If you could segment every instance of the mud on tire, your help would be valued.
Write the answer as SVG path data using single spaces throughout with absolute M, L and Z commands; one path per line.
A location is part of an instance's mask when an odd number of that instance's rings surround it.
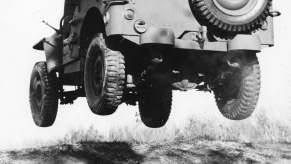
M 256 56 L 254 55 L 252 59 L 246 64 L 237 72 L 232 76 L 228 79 L 226 81 L 222 86 L 217 86 L 214 90 L 215 97 L 217 105 L 221 113 L 227 118 L 233 120 L 242 120 L 248 118 L 253 112 L 256 107 L 259 98 L 260 88 L 260 67 Z
M 139 97 L 139 104 L 138 102 L 139 108 L 140 116 L 143 123 L 147 126 L 151 128 L 159 128 L 165 125 L 168 120 L 171 111 L 172 99 L 172 91 L 170 87 L 155 88 L 153 87 L 143 87 Z
M 122 102 L 122 98 L 125 82 L 125 64 L 123 55 L 119 52 L 111 50 L 107 48 L 104 40 L 102 34 L 98 34 L 97 36 L 93 38 L 88 50 L 85 63 L 84 78 L 84 83 L 87 101 L 90 108 L 93 113 L 100 115 L 109 115 L 115 112 L 117 108 Z
M 56 118 L 58 106 L 58 93 L 57 80 L 56 73 L 53 72 L 48 74 L 46 62 L 37 62 L 34 67 L 31 75 L 29 95 L 30 105 L 33 119 L 35 124 L 40 127 L 47 127 L 51 126 L 54 122 Z

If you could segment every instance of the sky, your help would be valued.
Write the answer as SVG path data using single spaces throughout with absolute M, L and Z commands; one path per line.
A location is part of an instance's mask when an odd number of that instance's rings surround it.
M 53 127 L 47 128 L 37 128 L 32 121 L 29 104 L 28 91 L 30 76 L 34 63 L 45 59 L 42 52 L 33 50 L 32 45 L 44 37 L 50 35 L 54 32 L 40 21 L 45 20 L 54 26 L 58 28 L 58 23 L 62 15 L 63 7 L 63 0 L 27 0 L 23 1 L 15 0 L 1 2 L 0 11 L 0 43 L 1 47 L 0 74 L 1 75 L 0 82 L 0 149 L 24 147 L 39 142 L 43 142 L 61 138 L 72 129 L 85 129 L 92 125 L 101 132 L 105 134 L 113 127 L 120 126 L 132 126 L 136 125 L 135 116 L 138 107 L 129 106 L 122 104 L 114 115 L 106 117 L 97 116 L 92 113 L 88 107 L 85 99 L 81 98 L 76 101 L 74 105 L 60 106 L 56 121 Z M 291 32 L 289 27 L 291 26 L 291 10 L 290 12 L 291 1 L 285 1 L 274 1 L 274 9 L 281 11 L 283 15 L 274 19 L 275 27 L 275 47 L 265 49 L 258 55 L 261 66 L 262 76 L 262 83 L 261 94 L 258 107 L 255 113 L 264 109 L 269 117 L 280 120 L 287 123 L 291 122 L 291 50 L 290 46 Z M 191 91 L 192 92 L 175 92 L 171 117 L 167 126 L 176 125 L 181 126 L 185 123 L 187 119 L 193 115 L 209 118 L 214 117 L 221 121 L 228 121 L 220 115 L 214 101 L 213 95 L 207 93 Z

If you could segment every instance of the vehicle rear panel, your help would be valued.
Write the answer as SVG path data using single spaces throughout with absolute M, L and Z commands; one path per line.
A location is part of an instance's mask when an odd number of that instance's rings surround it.
M 112 29 L 108 31 L 109 35 L 112 34 L 121 34 L 125 35 L 129 39 L 139 44 L 139 35 L 134 29 L 134 23 L 138 20 L 143 20 L 146 22 L 147 28 L 151 27 L 160 28 L 168 28 L 172 29 L 177 39 L 180 36 L 186 31 L 190 31 L 197 32 L 201 29 L 201 25 L 197 21 L 191 11 L 188 0 L 132 0 L 129 4 L 121 6 L 114 6 L 108 11 L 115 14 L 111 14 L 111 18 L 114 22 L 110 21 L 111 26 L 116 27 L 116 30 Z M 266 30 L 260 30 L 254 33 L 259 35 L 262 45 L 272 46 L 274 44 L 273 29 L 273 18 L 269 17 L 266 24 L 267 28 Z M 132 9 L 135 11 L 134 20 L 125 20 L 124 14 L 127 9 Z M 218 39 L 220 43 L 221 42 L 226 42 L 226 40 Z M 115 21 L 119 19 L 121 21 Z

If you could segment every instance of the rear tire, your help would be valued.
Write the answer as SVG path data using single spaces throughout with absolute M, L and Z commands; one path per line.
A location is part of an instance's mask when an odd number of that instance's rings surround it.
M 84 78 L 84 83 L 87 101 L 90 108 L 93 113 L 100 115 L 109 115 L 114 113 L 119 105 L 122 103 L 122 99 L 125 82 L 125 64 L 123 55 L 119 52 L 108 49 L 102 36 L 102 34 L 98 34 L 92 41 L 89 47 L 85 63 Z
M 139 110 L 142 122 L 148 127 L 153 128 L 159 128 L 165 125 L 168 120 L 171 111 L 172 99 L 172 91 L 170 87 L 157 88 L 151 87 L 143 87 L 141 93 L 140 92 L 139 103 Z
M 214 90 L 215 97 L 217 105 L 221 113 L 227 118 L 233 120 L 242 120 L 248 118 L 252 114 L 256 107 L 259 98 L 260 88 L 260 67 L 256 56 L 254 54 L 252 58 L 247 63 L 242 66 L 239 71 L 235 72 L 232 76 L 224 81 L 223 85 L 217 86 Z
M 56 118 L 58 106 L 58 93 L 57 80 L 56 73 L 53 72 L 48 74 L 46 62 L 39 62 L 37 63 L 36 63 L 31 74 L 29 98 L 30 100 L 30 105 L 33 119 L 35 124 L 40 127 L 47 127 L 51 126 L 54 122 Z

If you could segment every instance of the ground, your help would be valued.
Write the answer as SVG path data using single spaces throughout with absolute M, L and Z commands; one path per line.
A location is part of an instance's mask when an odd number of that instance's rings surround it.
M 253 163 L 291 163 L 291 144 L 283 143 L 247 143 L 229 142 L 217 141 L 201 140 L 199 141 L 183 141 L 168 142 L 157 144 L 131 144 L 124 142 L 79 142 L 75 144 L 65 144 L 46 147 L 1 152 L 0 159 L 0 164 L 69 164 L 74 163 L 79 164 L 112 163 L 124 163 L 163 164 L 178 164 L 182 163 L 186 164 L 197 163 L 225 164 L 232 163 L 246 164 Z

